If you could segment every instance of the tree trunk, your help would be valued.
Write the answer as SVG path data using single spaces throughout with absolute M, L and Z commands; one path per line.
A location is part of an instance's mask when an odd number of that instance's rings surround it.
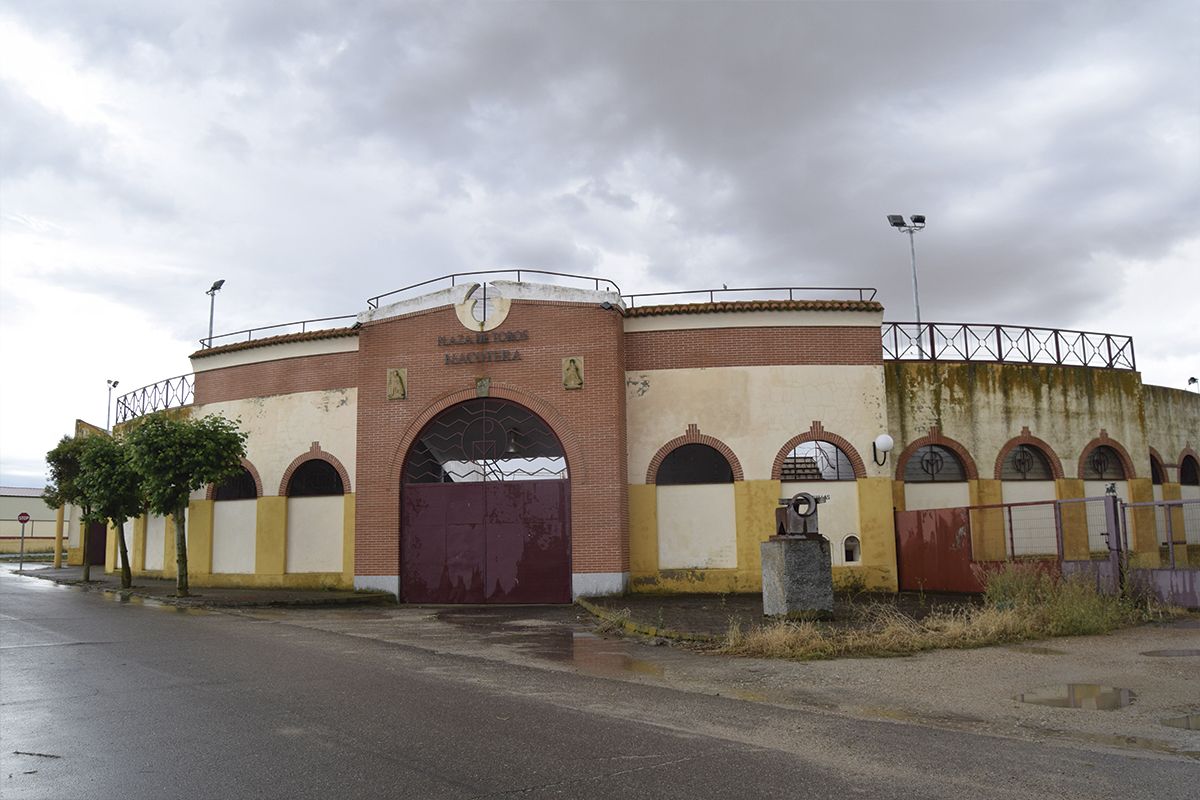
M 82 580 L 85 584 L 90 581 L 90 562 L 88 556 L 88 537 L 90 525 L 85 522 L 81 526 L 81 543 L 83 556 L 82 575 Z
M 115 519 L 111 522 L 116 526 L 117 532 L 117 537 L 121 567 L 121 587 L 127 589 L 131 587 L 132 581 L 131 570 L 123 527 L 125 520 L 117 520 Z
M 189 596 L 187 555 L 185 529 L 185 507 L 180 507 L 173 515 L 175 530 L 177 573 L 177 596 L 182 597 Z

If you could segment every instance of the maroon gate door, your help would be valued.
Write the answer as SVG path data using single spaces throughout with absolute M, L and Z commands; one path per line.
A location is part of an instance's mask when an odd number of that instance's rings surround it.
M 101 523 L 88 523 L 87 541 L 85 555 L 86 563 L 95 566 L 104 566 L 106 559 L 107 535 L 107 524 Z
M 899 588 L 903 591 L 939 591 L 973 593 L 983 592 L 984 587 L 973 569 L 969 508 L 961 507 L 929 510 L 896 512 L 897 560 L 899 575 Z
M 420 432 L 405 460 L 401 523 L 401 594 L 408 603 L 570 603 L 569 483 L 565 457 L 557 437 L 540 418 L 519 404 L 493 398 L 470 400 L 443 411 Z

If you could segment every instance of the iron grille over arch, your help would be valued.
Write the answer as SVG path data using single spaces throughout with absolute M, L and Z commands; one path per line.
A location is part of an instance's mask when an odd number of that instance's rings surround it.
M 960 482 L 968 480 L 965 466 L 958 454 L 945 446 L 930 444 L 921 447 L 909 457 L 904 469 L 904 482 Z
M 257 485 L 253 475 L 243 466 L 240 473 L 227 480 L 215 488 L 213 495 L 214 501 L 229 501 L 251 499 L 256 499 L 258 495 Z
M 796 446 L 784 460 L 781 468 L 780 479 L 784 482 L 829 481 L 851 481 L 856 479 L 853 465 L 846 453 L 836 445 L 827 441 L 815 440 L 802 442 Z
M 1034 445 L 1028 444 L 1020 444 L 1010 450 L 1005 458 L 1001 468 L 1000 480 L 1021 480 L 1044 481 L 1054 480 L 1054 474 L 1049 460 L 1043 451 Z
M 305 497 L 339 495 L 345 494 L 343 481 L 337 469 L 330 463 L 322 459 L 309 459 L 295 469 L 288 482 L 287 493 L 289 497 Z
M 1112 481 L 1117 480 L 1123 480 L 1127 478 L 1120 456 L 1115 449 L 1107 445 L 1098 445 L 1090 451 L 1083 461 L 1082 479 L 1099 481 L 1104 480 Z
M 565 453 L 556 435 L 542 419 L 524 406 L 499 398 L 477 398 L 455 405 L 441 412 L 423 428 L 410 448 L 404 471 L 404 483 L 415 484 L 568 479 Z

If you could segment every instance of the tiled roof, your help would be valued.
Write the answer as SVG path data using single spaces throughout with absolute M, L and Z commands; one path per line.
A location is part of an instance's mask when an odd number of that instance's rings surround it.
M 289 334 L 285 334 L 210 348 L 201 349 L 188 356 L 193 359 L 260 347 L 298 342 L 358 336 L 357 326 L 350 326 Z
M 846 311 L 883 312 L 883 306 L 875 301 L 841 300 L 748 300 L 744 301 L 722 301 L 710 303 L 696 303 L 643 306 L 626 309 L 625 315 L 633 317 L 682 314 L 729 312 L 780 311 Z

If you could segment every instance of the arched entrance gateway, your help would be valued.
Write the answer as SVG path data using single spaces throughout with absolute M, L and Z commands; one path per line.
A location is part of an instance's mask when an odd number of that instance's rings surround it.
M 423 427 L 406 455 L 401 488 L 401 594 L 406 603 L 569 603 L 571 599 L 570 486 L 565 455 L 557 436 L 541 418 L 520 404 L 498 398 L 478 398 L 448 407 Z

